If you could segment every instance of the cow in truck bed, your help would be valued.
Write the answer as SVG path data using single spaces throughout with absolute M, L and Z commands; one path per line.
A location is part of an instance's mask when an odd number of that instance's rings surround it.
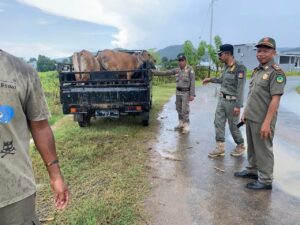
M 84 73 L 84 72 L 107 71 L 126 71 L 126 78 L 129 80 L 133 78 L 134 72 L 133 70 L 136 70 L 144 68 L 148 66 L 154 68 L 155 63 L 155 59 L 147 51 L 135 52 L 131 54 L 127 52 L 118 51 L 112 50 L 105 50 L 100 52 L 95 56 L 90 52 L 86 50 L 82 50 L 82 51 L 74 53 L 72 59 L 74 70 L 76 72 L 80 72 L 75 74 L 76 80 L 79 81 L 85 81 L 90 79 L 89 73 Z
M 75 77 L 76 81 L 86 81 L 90 79 L 90 74 L 87 72 L 100 71 L 100 67 L 99 63 L 92 53 L 86 50 L 83 50 L 79 52 L 76 52 L 73 54 L 72 61 L 74 69 L 75 72 L 79 72 L 80 73 L 75 73 Z
M 145 51 L 138 52 L 131 54 L 126 52 L 110 50 L 102 50 L 104 51 L 99 52 L 96 57 L 98 62 L 99 62 L 101 71 L 102 70 L 111 71 L 124 71 L 128 70 L 127 74 L 126 72 L 126 77 L 129 81 L 131 79 L 134 73 L 134 72 L 130 71 L 130 70 L 134 70 L 141 69 L 145 63 L 148 63 L 151 68 L 154 68 L 155 62 L 155 60 L 151 54 L 144 50 Z

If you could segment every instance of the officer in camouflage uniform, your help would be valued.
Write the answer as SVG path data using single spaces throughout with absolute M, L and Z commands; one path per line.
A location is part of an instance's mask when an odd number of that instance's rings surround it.
M 281 96 L 284 92 L 284 87 L 286 83 L 286 76 L 279 66 L 274 62 L 273 58 L 276 54 L 276 44 L 273 38 L 266 37 L 260 40 L 256 46 L 257 48 L 257 58 L 260 64 L 254 69 L 250 83 L 248 98 L 244 113 L 242 119 L 246 124 L 247 139 L 248 145 L 248 165 L 244 171 L 234 173 L 235 177 L 250 178 L 255 179 L 255 181 L 247 184 L 246 188 L 258 190 L 272 189 L 273 171 L 274 164 L 273 147 L 273 142 L 275 126 L 277 118 L 277 113 Z
M 189 133 L 189 110 L 190 112 L 189 105 L 189 101 L 193 101 L 195 96 L 195 74 L 191 66 L 186 65 L 186 59 L 185 54 L 181 53 L 177 56 L 179 68 L 174 69 L 165 71 L 158 71 L 152 70 L 154 75 L 163 76 L 175 75 L 176 79 L 176 109 L 178 113 L 179 123 L 175 130 L 180 130 L 184 133 Z
M 215 115 L 215 121 L 214 121 L 216 136 L 216 148 L 211 152 L 207 155 L 210 157 L 225 156 L 225 129 L 226 119 L 228 122 L 231 134 L 236 144 L 237 144 L 235 148 L 230 154 L 237 157 L 243 154 L 244 150 L 245 152 L 244 141 L 241 131 L 237 127 L 239 120 L 240 110 L 243 106 L 244 89 L 246 77 L 246 67 L 236 62 L 233 55 L 233 46 L 229 44 L 225 44 L 220 46 L 218 53 L 219 59 L 221 62 L 225 63 L 225 67 L 222 74 L 220 78 L 205 78 L 203 81 L 203 85 L 210 82 L 215 83 L 220 83 L 221 85 L 220 95 Z

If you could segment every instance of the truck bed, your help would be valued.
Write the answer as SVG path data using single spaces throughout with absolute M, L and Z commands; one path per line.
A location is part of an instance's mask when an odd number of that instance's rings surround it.
M 75 72 L 62 70 L 59 72 L 60 88 L 60 99 L 64 114 L 69 114 L 80 115 L 79 117 L 87 117 L 88 119 L 91 117 L 118 117 L 121 115 L 141 115 L 144 119 L 144 123 L 148 124 L 150 110 L 152 102 L 152 79 L 150 75 L 150 71 L 146 69 L 141 70 L 127 71 L 108 71 L 90 72 L 90 79 L 86 81 L 75 81 Z M 126 72 L 134 72 L 135 75 L 133 79 L 128 80 L 123 78 Z M 74 117 L 78 122 L 78 115 Z

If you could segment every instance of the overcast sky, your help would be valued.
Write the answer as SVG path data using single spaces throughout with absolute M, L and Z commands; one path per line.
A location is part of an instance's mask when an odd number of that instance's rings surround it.
M 106 48 L 122 47 L 129 49 L 145 49 L 154 48 L 158 50 L 167 46 L 177 44 L 183 44 L 185 40 L 191 40 L 196 47 L 202 39 L 209 42 L 211 0 L 70 0 L 0 0 L 0 48 L 19 57 L 36 57 L 40 54 L 53 58 L 68 56 L 74 52 L 83 49 L 94 51 Z M 300 47 L 300 0 L 214 0 L 213 35 L 219 35 L 224 43 L 239 44 L 257 42 L 261 37 L 270 36 L 276 39 L 278 47 Z

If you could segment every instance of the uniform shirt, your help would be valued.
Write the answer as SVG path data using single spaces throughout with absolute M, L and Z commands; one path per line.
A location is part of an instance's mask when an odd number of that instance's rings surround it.
M 29 151 L 30 134 L 27 120 L 36 121 L 47 119 L 49 115 L 48 109 L 38 75 L 31 67 L 21 60 L 5 52 L 0 50 L 0 179 L 0 208 L 21 200 L 35 193 L 36 189 L 35 181 Z
M 276 65 L 273 60 L 263 66 L 261 65 L 254 69 L 254 71 L 250 81 L 248 98 L 247 103 L 244 114 L 245 118 L 257 122 L 262 123 L 266 116 L 268 109 L 270 103 L 273 95 L 282 95 L 284 92 L 284 87 L 286 83 L 286 77 L 284 73 L 277 64 Z M 272 120 L 272 124 L 276 123 L 277 116 L 277 112 Z
M 235 62 L 232 66 L 230 66 L 226 65 L 224 69 L 220 78 L 212 78 L 211 81 L 213 83 L 220 83 L 221 85 L 221 90 L 220 88 L 221 93 L 228 95 L 235 96 L 236 96 L 236 107 L 240 107 L 239 108 L 243 107 L 244 89 L 246 78 L 246 67 L 242 65 Z
M 192 67 L 187 65 L 184 69 L 176 68 L 171 70 L 163 71 L 153 71 L 155 75 L 164 76 L 166 76 L 175 75 L 176 81 L 176 88 L 188 89 L 189 91 L 189 95 L 191 96 L 195 96 L 195 74 L 192 68 Z M 177 90 L 176 93 L 177 94 L 181 94 L 181 91 Z

